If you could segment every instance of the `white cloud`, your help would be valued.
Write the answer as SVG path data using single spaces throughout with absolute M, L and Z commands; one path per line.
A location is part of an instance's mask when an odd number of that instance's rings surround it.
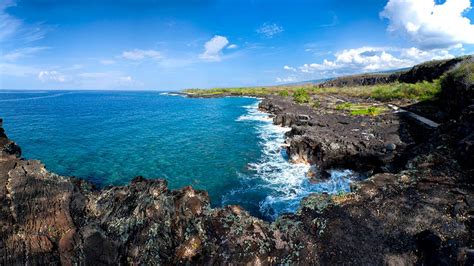
M 288 66 L 289 65 L 285 65 L 283 68 L 286 70 L 287 70 L 295 72 L 297 71 L 296 68 Z
M 202 59 L 210 61 L 220 61 L 221 59 L 222 50 L 229 44 L 229 42 L 227 38 L 223 36 L 215 35 L 215 36 L 205 43 L 204 50 L 204 52 L 198 56 Z
M 264 23 L 261 27 L 256 30 L 256 32 L 262 35 L 267 38 L 271 38 L 283 32 L 284 31 L 283 27 L 280 26 L 274 23 Z
M 463 16 L 465 12 L 471 9 L 471 5 L 470 0 L 447 0 L 442 4 L 436 4 L 435 0 L 389 0 L 383 11 L 380 15 L 389 20 L 388 32 L 401 33 L 409 37 L 418 47 L 427 49 L 438 48 L 447 48 L 459 44 L 474 44 L 474 26 L 468 18 Z
M 105 89 L 130 88 L 142 87 L 143 83 L 136 80 L 131 76 L 125 74 L 121 72 L 116 72 L 110 71 L 108 72 L 87 72 L 79 73 L 76 78 L 76 82 L 80 84 L 79 86 L 83 88 Z
M 131 60 L 136 60 L 153 59 L 157 60 L 162 58 L 162 56 L 160 52 L 155 50 L 149 50 L 133 49 L 135 50 L 125 51 L 121 54 L 123 58 Z
M 124 77 L 120 77 L 119 79 L 124 82 L 132 82 L 133 80 L 134 79 L 130 76 L 122 76 Z
M 290 76 L 289 77 L 283 78 L 277 77 L 276 80 L 277 83 L 288 83 L 295 82 L 297 81 L 296 77 Z
M 39 71 L 37 68 L 30 66 L 21 65 L 17 64 L 4 63 L 0 63 L 0 77 L 3 76 L 7 76 L 24 77 L 33 75 L 37 75 Z
M 56 71 L 40 71 L 38 75 L 38 79 L 43 82 L 64 82 L 66 81 L 66 77 L 58 72 Z
M 235 49 L 239 47 L 235 44 L 231 44 L 227 46 L 227 49 Z
M 40 39 L 44 38 L 46 31 L 45 26 L 41 24 L 27 24 L 22 20 L 16 17 L 9 14 L 6 10 L 9 8 L 16 6 L 16 1 L 10 0 L 4 0 L 0 2 L 0 43 L 14 41 L 16 45 L 20 43 L 26 44 Z
M 4 1 L 0 2 L 0 41 L 4 41 L 9 37 L 13 35 L 20 27 L 22 23 L 22 21 L 10 15 L 6 12 L 6 9 L 10 7 L 15 6 L 15 3 L 12 1 Z
M 100 63 L 104 65 L 111 65 L 116 63 L 114 60 L 106 59 L 102 60 L 100 60 Z
M 298 68 L 302 73 L 324 73 L 328 71 L 339 74 L 348 74 L 396 69 L 409 67 L 422 62 L 435 59 L 444 59 L 453 57 L 448 50 L 442 49 L 436 49 L 424 51 L 414 47 L 410 48 L 380 47 L 360 47 L 362 48 L 349 49 L 343 50 L 335 54 L 335 60 L 330 60 L 326 59 L 321 63 L 304 64 Z
M 28 48 L 24 48 L 16 49 L 7 53 L 2 56 L 3 59 L 7 61 L 15 61 L 19 59 L 19 58 L 26 57 L 43 50 L 48 49 L 48 47 L 26 47 Z

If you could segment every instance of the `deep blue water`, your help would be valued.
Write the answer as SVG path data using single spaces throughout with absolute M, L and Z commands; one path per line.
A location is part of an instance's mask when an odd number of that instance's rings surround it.
M 280 149 L 286 129 L 273 125 L 267 115 L 257 110 L 258 99 L 249 98 L 190 99 L 178 96 L 163 95 L 158 92 L 60 92 L 56 91 L 14 92 L 0 91 L 0 117 L 4 119 L 4 126 L 9 137 L 21 145 L 24 158 L 41 160 L 49 170 L 64 175 L 75 176 L 92 181 L 101 186 L 127 184 L 134 176 L 141 175 L 148 178 L 167 178 L 170 188 L 178 188 L 189 185 L 209 192 L 213 207 L 229 204 L 239 204 L 255 215 L 268 219 L 275 218 L 279 213 L 296 211 L 301 198 L 312 192 L 336 192 L 349 190 L 349 172 L 333 172 L 330 181 L 314 185 L 309 183 L 306 174 L 309 166 L 288 164 L 285 151 Z

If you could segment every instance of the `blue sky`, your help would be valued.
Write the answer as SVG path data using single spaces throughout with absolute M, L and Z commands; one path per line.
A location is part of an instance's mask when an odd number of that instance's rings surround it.
M 474 47 L 474 27 L 471 22 L 474 16 L 470 0 L 364 0 L 358 1 L 336 0 L 291 1 L 249 0 L 199 0 L 79 1 L 54 1 L 50 0 L 22 1 L 0 0 L 0 89 L 69 89 L 174 90 L 178 89 L 240 86 L 273 85 L 351 74 L 403 68 L 423 61 L 473 53 Z

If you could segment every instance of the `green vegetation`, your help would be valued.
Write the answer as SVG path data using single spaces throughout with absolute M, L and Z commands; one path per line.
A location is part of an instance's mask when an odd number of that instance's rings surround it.
M 283 96 L 284 97 L 289 96 L 296 92 L 298 89 L 303 88 L 309 90 L 314 86 L 310 84 L 305 84 L 298 86 L 283 86 L 261 87 L 232 88 L 223 88 L 201 89 L 188 89 L 183 91 L 184 93 L 195 96 L 199 96 L 203 97 L 210 96 L 244 96 L 242 95 L 252 96 L 277 95 Z
M 261 95 L 266 95 L 271 93 L 272 92 L 268 89 L 263 87 L 257 87 L 253 88 L 224 88 L 202 89 L 192 89 L 184 90 L 184 93 L 191 94 L 189 95 L 204 96 L 212 96 L 227 95 L 231 96 L 254 95 L 256 96 Z
M 311 93 L 320 94 L 335 94 L 344 95 L 352 97 L 371 98 L 383 101 L 402 99 L 427 100 L 436 98 L 441 90 L 441 83 L 439 79 L 432 82 L 423 81 L 415 84 L 403 83 L 394 83 L 369 86 L 347 87 L 314 88 Z
M 375 99 L 381 100 L 398 99 L 405 99 L 428 100 L 435 98 L 441 91 L 441 87 L 440 80 L 436 80 L 432 82 L 425 81 L 414 84 L 402 83 L 397 83 L 384 85 L 380 85 L 376 86 L 372 92 L 371 97 Z
M 370 107 L 363 109 L 352 110 L 351 113 L 351 115 L 365 115 L 376 116 L 380 114 L 387 109 L 380 107 L 370 106 L 372 107 Z
M 289 96 L 289 92 L 287 90 L 283 90 L 279 92 L 278 91 L 278 95 L 284 97 L 288 97 Z
M 340 104 L 336 106 L 336 110 L 347 110 L 351 108 L 352 104 L 353 103 L 346 102 L 341 104 Z
M 320 106 L 320 102 L 318 100 L 314 100 L 312 103 L 312 108 L 315 109 L 319 108 Z
M 190 95 L 203 97 L 210 96 L 241 96 L 245 95 L 252 96 L 277 95 L 284 97 L 292 96 L 295 102 L 302 104 L 311 104 L 315 109 L 320 105 L 313 103 L 311 95 L 319 95 L 330 94 L 343 95 L 351 97 L 368 98 L 384 101 L 407 99 L 422 101 L 435 99 L 441 91 L 441 84 L 448 74 L 445 74 L 441 79 L 430 82 L 425 81 L 414 84 L 394 82 L 394 83 L 370 86 L 336 87 L 320 88 L 319 86 L 312 84 L 280 86 L 264 87 L 232 88 L 194 89 L 185 90 L 184 92 Z M 465 63 L 449 73 L 451 79 L 465 79 L 464 82 L 474 82 L 473 63 Z M 344 106 L 339 106 L 340 110 L 345 109 Z
M 349 111 L 351 115 L 367 115 L 376 116 L 387 110 L 388 109 L 382 106 L 373 106 L 365 104 L 355 104 L 347 102 L 335 106 L 337 110 L 345 110 Z
M 311 101 L 311 97 L 306 89 L 302 88 L 298 88 L 293 94 L 293 98 L 295 102 L 301 104 L 306 103 L 310 103 Z
M 456 84 L 461 85 L 467 87 L 474 85 L 474 61 L 471 60 L 461 64 L 444 74 L 441 79 L 441 83 L 442 87 L 456 86 Z
M 301 104 L 306 103 L 311 103 L 311 95 L 318 94 L 336 94 L 354 97 L 371 98 L 383 101 L 395 100 L 399 99 L 428 100 L 435 99 L 441 90 L 441 83 L 444 76 L 441 80 L 437 80 L 430 82 L 425 81 L 414 84 L 404 83 L 394 83 L 369 86 L 347 87 L 340 87 L 320 88 L 315 85 L 289 86 L 261 87 L 237 88 L 192 89 L 185 90 L 184 93 L 196 96 L 241 96 L 245 95 L 258 96 L 271 95 L 269 94 L 278 95 L 284 97 L 293 96 L 294 101 Z M 455 69 L 457 70 L 450 74 L 452 78 L 461 78 L 468 79 L 474 82 L 473 63 L 467 64 Z

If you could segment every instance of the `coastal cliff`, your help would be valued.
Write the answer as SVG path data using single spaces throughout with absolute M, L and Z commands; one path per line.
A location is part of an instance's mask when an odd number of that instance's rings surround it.
M 342 99 L 331 97 L 319 97 L 321 107 L 316 110 L 306 105 L 295 104 L 286 97 L 268 95 L 259 107 L 274 116 L 274 123 L 293 127 L 287 136 L 287 147 L 291 160 L 317 164 L 319 172 L 342 167 L 365 173 L 368 178 L 353 183 L 350 193 L 334 195 L 313 194 L 303 200 L 296 213 L 282 215 L 271 223 L 253 217 L 238 205 L 212 209 L 206 192 L 187 187 L 177 190 L 168 190 L 166 180 L 136 177 L 129 185 L 99 188 L 86 181 L 49 172 L 40 161 L 21 159 L 21 150 L 5 133 L 0 123 L 0 264 L 92 264 L 96 265 L 129 264 L 284 264 L 424 264 L 452 264 L 471 265 L 474 261 L 474 192 L 473 183 L 474 97 L 472 84 L 450 86 L 460 81 L 455 77 L 447 80 L 442 93 L 451 96 L 439 102 L 449 119 L 435 127 L 427 126 L 402 112 L 387 112 L 379 116 L 351 116 L 330 107 Z

